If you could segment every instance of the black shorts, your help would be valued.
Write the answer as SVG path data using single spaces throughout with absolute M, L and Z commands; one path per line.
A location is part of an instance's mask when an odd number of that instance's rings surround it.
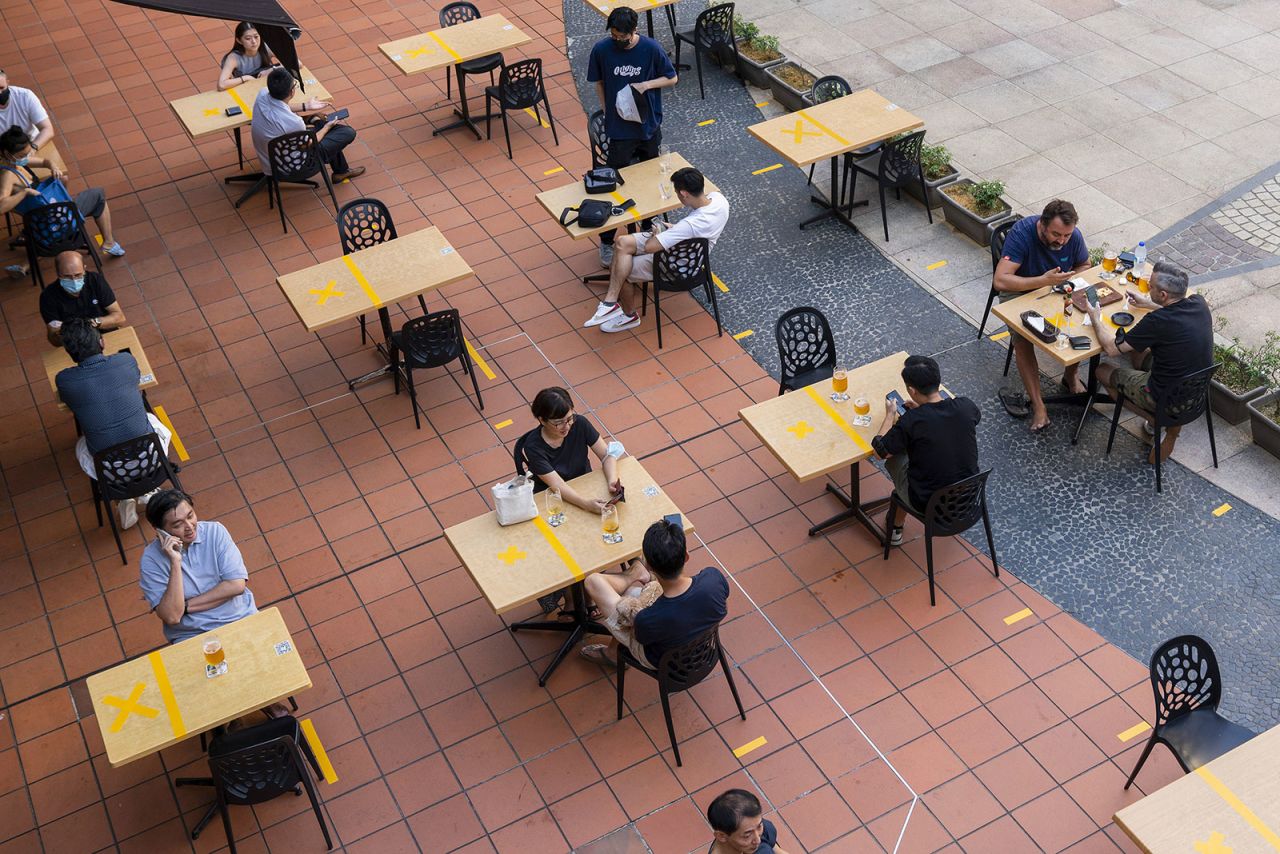
M 77 194 L 75 198 L 75 204 L 82 218 L 99 217 L 106 207 L 105 192 L 100 188 L 90 188 Z

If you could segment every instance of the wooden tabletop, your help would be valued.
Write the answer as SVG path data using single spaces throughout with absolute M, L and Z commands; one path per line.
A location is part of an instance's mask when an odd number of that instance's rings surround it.
M 1046 354 L 1063 366 L 1078 364 L 1100 354 L 1102 350 L 1093 327 L 1083 325 L 1088 315 L 1073 307 L 1071 316 L 1067 317 L 1069 334 L 1073 336 L 1087 336 L 1091 342 L 1089 350 L 1075 350 L 1069 347 L 1059 349 L 1056 344 L 1046 344 L 1023 326 L 1020 317 L 1021 313 L 1033 309 L 1057 324 L 1055 317 L 1063 313 L 1063 297 L 1046 287 L 1025 294 L 1007 302 L 995 301 L 992 312 L 1003 321 L 1011 332 L 1031 341 L 1038 351 Z M 1124 292 L 1132 290 L 1137 293 L 1137 286 L 1128 282 L 1123 273 L 1106 282 L 1099 278 L 1102 268 L 1097 266 L 1075 275 L 1088 283 Z M 1116 328 L 1110 317 L 1117 312 L 1128 312 L 1134 315 L 1134 324 L 1151 310 L 1135 308 L 1126 298 L 1100 308 L 1103 319 L 1113 332 Z
M 210 91 L 171 101 L 170 105 L 188 133 L 193 138 L 198 138 L 248 125 L 252 118 L 252 108 L 259 92 L 266 87 L 266 75 L 225 91 Z M 298 88 L 290 103 L 297 104 L 313 98 L 323 101 L 330 101 L 332 96 L 304 65 L 300 70 L 304 86 Z M 229 117 L 224 112 L 231 106 L 241 106 L 241 114 Z
M 906 398 L 906 389 L 900 375 L 908 353 L 900 352 L 847 372 L 849 401 L 831 401 L 831 380 L 826 380 L 740 410 L 739 417 L 799 482 L 804 482 L 847 467 L 872 455 L 870 443 L 884 415 L 886 394 L 895 389 Z M 864 394 L 870 404 L 871 423 L 864 427 L 854 425 L 853 399 Z
M 597 12 L 605 19 L 615 8 L 626 7 L 632 8 L 638 13 L 675 4 L 679 0 L 584 0 L 587 6 Z
M 317 330 L 470 276 L 474 272 L 435 226 L 424 229 L 346 256 L 342 256 L 277 278 L 277 282 L 291 305 L 308 330 Z
M 541 192 L 535 197 L 557 222 L 566 207 L 577 207 L 585 198 L 598 199 L 620 204 L 628 199 L 635 199 L 635 206 L 622 214 L 610 217 L 601 227 L 585 228 L 575 222 L 563 230 L 575 239 L 592 236 L 677 209 L 682 206 L 670 182 L 670 177 L 675 171 L 692 165 L 680 153 L 672 152 L 668 156 L 669 170 L 667 176 L 668 198 L 663 200 L 659 187 L 661 178 L 660 161 L 656 158 L 625 167 L 619 171 L 625 183 L 619 185 L 614 193 L 587 195 L 581 178 L 565 185 Z M 705 192 L 719 190 L 709 179 L 705 182 Z
M 493 512 L 446 529 L 444 536 L 496 614 L 502 614 L 592 574 L 641 555 L 643 534 L 653 522 L 680 511 L 635 458 L 623 457 L 618 464 L 619 477 L 626 489 L 626 501 L 618 504 L 622 543 L 604 543 L 599 516 L 565 503 L 565 523 L 553 528 L 545 522 L 545 492 L 534 496 L 540 512 L 539 518 L 515 525 L 500 527 Z M 607 498 L 607 486 L 597 463 L 596 470 L 568 482 L 579 495 L 590 498 Z M 682 518 L 685 532 L 694 530 L 689 518 Z
M 49 140 L 34 153 L 36 157 L 46 160 L 60 171 L 65 173 L 68 171 L 64 160 L 57 148 L 53 140 Z
M 116 767 L 146 756 L 253 711 L 264 708 L 312 686 L 309 676 L 278 609 L 272 607 L 208 633 L 219 637 L 226 655 L 227 673 L 208 679 L 202 650 L 205 634 L 171 645 L 87 678 L 87 686 L 111 766 Z M 155 631 L 160 634 L 160 622 L 156 620 Z
M 1222 756 L 1117 812 L 1113 819 L 1141 849 L 1149 854 L 1170 854 L 1272 852 L 1280 850 L 1280 774 L 1276 770 L 1280 760 L 1280 727 L 1274 727 Z
M 530 42 L 531 38 L 501 15 L 496 13 L 449 27 L 430 31 L 379 45 L 379 49 L 405 74 L 413 74 L 449 66 L 461 62 L 495 53 Z
M 110 355 L 127 350 L 133 355 L 139 366 L 140 376 L 139 388 L 146 389 L 159 385 L 133 326 L 102 333 L 104 355 Z M 76 365 L 63 347 L 49 349 L 43 352 L 42 356 L 48 381 L 56 396 L 57 392 L 56 377 L 60 371 Z M 59 408 L 65 408 L 64 404 L 59 403 Z
M 747 130 L 794 165 L 804 166 L 887 139 L 898 134 L 920 128 L 924 124 L 921 119 L 870 89 L 866 89 L 843 97 L 750 126 Z

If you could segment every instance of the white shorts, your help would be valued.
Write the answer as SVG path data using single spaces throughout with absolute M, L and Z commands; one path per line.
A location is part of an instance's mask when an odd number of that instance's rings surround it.
M 632 269 L 628 277 L 628 281 L 635 282 L 647 282 L 652 281 L 653 254 L 644 253 L 633 256 Z M 652 235 L 652 232 L 638 232 L 633 235 L 637 242 L 637 247 L 643 247 Z
M 88 449 L 86 440 L 83 436 L 78 439 L 76 446 L 76 453 L 77 459 L 83 471 L 92 479 L 96 479 L 96 471 L 94 466 L 93 455 Z M 171 437 L 170 431 L 165 426 L 153 413 L 148 412 L 147 415 L 153 431 L 160 440 L 163 450 L 167 453 L 169 448 Z

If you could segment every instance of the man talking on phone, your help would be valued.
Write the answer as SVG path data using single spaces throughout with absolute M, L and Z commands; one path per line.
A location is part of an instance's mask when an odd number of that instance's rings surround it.
M 254 104 L 251 123 L 252 139 L 264 175 L 272 175 L 269 153 L 269 141 L 286 134 L 304 130 L 308 127 L 301 114 L 313 114 L 332 108 L 331 104 L 314 98 L 296 105 L 290 103 L 296 91 L 297 81 L 289 71 L 278 66 L 269 73 L 266 87 L 259 92 Z M 364 167 L 351 167 L 345 158 L 344 149 L 356 139 L 356 131 L 333 116 L 326 118 L 322 116 L 315 133 L 323 159 L 331 166 L 334 184 L 357 177 L 366 172 Z

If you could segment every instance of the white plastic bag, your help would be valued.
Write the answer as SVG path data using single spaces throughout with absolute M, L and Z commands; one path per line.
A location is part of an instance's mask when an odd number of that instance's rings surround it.
M 499 525 L 504 526 L 516 524 L 533 519 L 539 514 L 533 496 L 533 476 L 527 474 L 517 476 L 507 482 L 495 484 L 492 489 L 495 511 Z
M 615 106 L 618 116 L 626 121 L 638 123 L 644 122 L 636 100 L 644 96 L 637 94 L 631 85 L 621 87 L 615 98 Z

